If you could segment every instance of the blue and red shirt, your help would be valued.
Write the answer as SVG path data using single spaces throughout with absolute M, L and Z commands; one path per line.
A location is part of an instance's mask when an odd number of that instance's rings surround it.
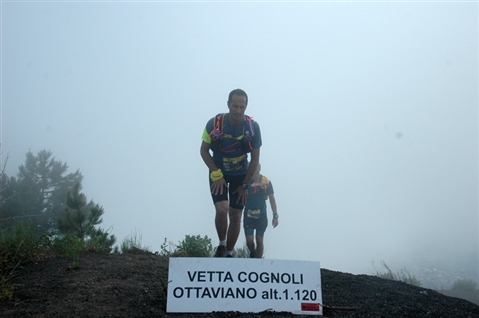
M 223 174 L 233 176 L 246 174 L 248 169 L 248 153 L 244 148 L 245 139 L 247 138 L 250 144 L 252 149 L 256 149 L 260 148 L 262 144 L 260 128 L 258 123 L 251 119 L 251 123 L 246 118 L 239 124 L 234 126 L 228 123 L 228 113 L 226 113 L 222 121 L 221 136 L 213 134 L 215 123 L 215 117 L 211 118 L 207 123 L 202 136 L 202 140 L 211 145 L 210 148 L 213 152 L 213 159 L 217 167 L 222 170 Z M 214 142 L 218 143 L 218 147 L 211 147 Z M 250 124 L 253 127 L 246 127 Z

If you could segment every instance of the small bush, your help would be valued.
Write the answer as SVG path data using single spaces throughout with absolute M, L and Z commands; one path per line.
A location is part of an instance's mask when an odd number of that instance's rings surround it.
M 169 256 L 174 257 L 190 257 L 190 256 L 186 251 L 182 250 L 179 250 L 175 251 Z
M 173 254 L 177 254 L 178 256 L 193 257 L 211 257 L 213 254 L 213 248 L 211 240 L 206 234 L 203 238 L 199 235 L 194 236 L 186 235 L 184 240 L 183 240 L 176 246 L 176 250 Z
M 49 253 L 47 248 L 44 244 L 45 236 L 40 236 L 36 227 L 29 223 L 18 223 L 12 226 L 0 228 L 0 301 L 9 300 L 14 291 L 15 286 L 8 283 L 11 278 L 14 277 L 16 269 L 21 266 L 38 261 L 47 257 Z
M 459 280 L 455 281 L 451 289 L 452 290 L 454 290 L 459 291 L 459 290 L 463 291 L 467 291 L 474 292 L 477 290 L 477 282 L 476 282 L 471 279 L 457 279 Z
M 162 243 L 160 248 L 161 250 L 159 253 L 159 255 L 168 257 L 173 255 L 171 254 L 173 254 L 176 247 L 173 242 L 167 240 L 167 238 L 165 238 L 163 243 Z
M 53 239 L 53 243 L 51 248 L 54 253 L 58 255 L 69 255 L 73 256 L 82 253 L 85 249 L 85 242 L 75 234 L 69 234 L 67 235 L 55 236 Z
M 67 234 L 69 235 L 58 236 L 54 238 L 53 243 L 52 249 L 56 254 L 61 255 L 67 255 L 72 257 L 73 261 L 72 268 L 75 269 L 79 269 L 80 267 L 79 259 L 81 254 L 85 252 L 86 248 L 85 241 L 81 238 L 76 235 L 78 234 Z
M 20 265 L 31 263 L 36 261 L 44 254 L 44 250 L 40 244 L 40 236 L 36 228 L 31 223 L 20 223 L 10 227 L 0 228 L 0 274 L 4 274 Z
M 108 232 L 100 228 L 91 231 L 89 238 L 85 240 L 85 245 L 86 251 L 99 253 L 104 254 L 108 254 L 112 252 L 112 248 L 116 241 L 116 237 L 113 235 L 109 235 Z
M 467 300 L 478 305 L 479 305 L 479 290 L 477 282 L 471 279 L 457 279 L 453 284 L 450 290 L 446 290 L 442 289 L 439 292 L 446 295 L 451 297 L 462 298 Z

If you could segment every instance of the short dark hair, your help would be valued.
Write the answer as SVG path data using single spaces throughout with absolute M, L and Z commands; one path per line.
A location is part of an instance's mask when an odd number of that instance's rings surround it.
M 248 97 L 245 91 L 241 89 L 235 89 L 229 93 L 228 102 L 229 104 L 232 100 L 233 95 L 235 95 L 244 96 L 246 99 L 246 106 L 248 103 Z

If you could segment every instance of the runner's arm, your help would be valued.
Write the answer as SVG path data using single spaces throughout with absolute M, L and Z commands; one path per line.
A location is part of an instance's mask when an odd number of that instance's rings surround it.
M 275 199 L 274 194 L 270 194 L 269 197 L 269 199 L 271 207 L 273 214 L 273 215 L 277 214 L 277 207 Z
M 273 228 L 274 228 L 278 225 L 279 221 L 278 218 L 274 218 L 274 214 L 275 216 L 277 213 L 277 207 L 275 198 L 273 193 L 268 196 L 270 203 L 273 214 L 272 223 Z
M 203 160 L 207 167 L 209 168 L 210 172 L 218 170 L 218 169 L 209 151 L 210 144 L 209 144 L 204 141 L 202 141 L 200 149 L 200 153 Z
M 200 149 L 200 154 L 203 160 L 209 169 L 210 173 L 214 171 L 217 171 L 218 169 L 209 151 L 210 144 L 209 144 L 204 141 L 203 140 Z M 219 194 L 222 195 L 224 190 L 226 186 L 226 181 L 222 178 L 218 180 L 213 182 L 211 186 L 211 193 L 215 195 Z

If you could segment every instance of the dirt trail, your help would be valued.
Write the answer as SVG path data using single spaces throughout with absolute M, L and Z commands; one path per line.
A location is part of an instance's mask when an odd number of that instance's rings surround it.
M 256 313 L 218 312 L 203 314 L 166 314 L 166 290 L 168 274 L 168 259 L 162 256 L 146 254 L 120 254 L 104 255 L 91 253 L 80 257 L 80 269 L 71 269 L 72 259 L 68 257 L 56 257 L 17 271 L 17 276 L 10 281 L 16 285 L 14 296 L 8 301 L 0 304 L 0 317 L 207 317 L 211 318 L 222 317 L 310 317 L 271 312 Z M 321 275 L 324 317 L 448 317 L 479 317 L 479 306 L 462 299 L 446 296 L 435 291 L 367 275 L 355 275 L 323 269 Z M 360 308 L 354 312 L 346 309 Z

